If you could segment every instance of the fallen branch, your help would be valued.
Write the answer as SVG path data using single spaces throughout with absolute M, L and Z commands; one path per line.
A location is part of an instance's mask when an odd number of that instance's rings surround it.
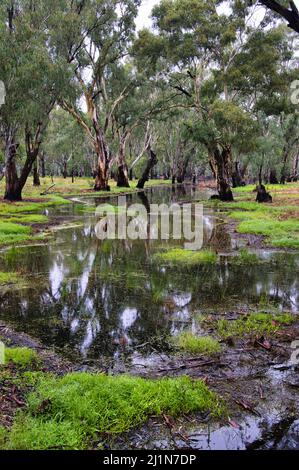
M 51 185 L 48 189 L 45 189 L 47 190 L 39 194 L 42 196 L 46 196 L 45 195 L 49 194 L 49 191 L 57 184 L 55 184 Z

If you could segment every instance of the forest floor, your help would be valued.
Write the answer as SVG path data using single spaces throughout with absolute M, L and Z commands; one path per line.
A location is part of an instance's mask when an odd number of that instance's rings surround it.
M 252 236 L 250 244 L 258 247 L 263 241 L 263 246 L 282 248 L 299 249 L 299 183 L 292 183 L 284 185 L 268 185 L 267 189 L 271 194 L 274 202 L 265 204 L 259 204 L 255 202 L 256 194 L 254 185 L 242 187 L 235 190 L 235 201 L 230 203 L 225 203 L 217 202 L 213 203 L 213 207 L 226 211 L 228 216 L 235 221 L 233 228 L 240 235 Z

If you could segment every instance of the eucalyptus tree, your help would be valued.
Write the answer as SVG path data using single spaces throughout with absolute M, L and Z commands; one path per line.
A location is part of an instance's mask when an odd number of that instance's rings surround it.
M 220 198 L 224 200 L 233 200 L 233 195 L 230 186 L 233 138 L 236 134 L 245 136 L 250 126 L 250 116 L 245 109 L 241 109 L 233 91 L 229 87 L 227 76 L 230 69 L 234 67 L 234 60 L 242 49 L 245 39 L 246 23 L 243 13 L 227 15 L 220 14 L 218 10 L 219 1 L 173 0 L 163 0 L 153 10 L 154 25 L 159 35 L 145 31 L 141 31 L 135 46 L 135 52 L 142 66 L 147 66 L 152 73 L 165 79 L 170 89 L 178 91 L 177 105 L 184 109 L 193 110 L 194 116 L 189 122 L 190 136 L 205 146 L 207 151 L 210 165 L 215 175 Z M 216 81 L 221 74 L 221 80 Z
M 270 31 L 263 29 L 263 23 L 253 27 L 250 23 L 250 13 L 242 3 L 237 1 L 225 2 L 231 8 L 224 14 L 220 14 L 219 5 L 224 2 L 213 0 L 206 1 L 184 0 L 163 0 L 153 9 L 154 32 L 144 30 L 140 32 L 134 48 L 140 67 L 146 67 L 149 73 L 168 84 L 170 90 L 176 90 L 178 94 L 174 100 L 174 106 L 193 112 L 193 116 L 186 119 L 190 137 L 204 145 L 207 151 L 210 166 L 216 179 L 220 200 L 233 200 L 230 184 L 233 171 L 233 160 L 237 161 L 233 154 L 245 154 L 254 151 L 258 134 L 258 122 L 254 109 L 255 105 L 281 97 L 289 84 L 283 63 L 292 57 L 286 39 L 287 33 L 282 27 Z M 265 93 L 269 94 L 265 100 Z
M 78 174 L 83 173 L 82 169 L 88 164 L 90 175 L 92 172 L 93 163 L 90 159 L 90 145 L 86 138 L 84 131 L 79 125 L 70 115 L 59 107 L 51 112 L 49 127 L 48 126 L 43 145 L 43 149 L 48 157 L 48 165 L 51 163 L 56 166 L 64 178 Z
M 60 8 L 57 12 L 55 29 L 56 34 L 51 43 L 56 58 L 72 66 L 73 74 L 73 79 L 70 83 L 70 93 L 61 95 L 60 105 L 75 118 L 87 135 L 93 147 L 98 159 L 94 190 L 109 190 L 108 180 L 110 168 L 115 158 L 108 142 L 108 135 L 111 125 L 111 120 L 115 110 L 130 92 L 130 84 L 126 84 L 112 102 L 107 94 L 107 89 L 110 78 L 111 67 L 122 62 L 128 54 L 135 31 L 135 20 L 141 0 L 88 0 L 84 1 L 62 0 L 59 3 Z M 84 105 L 81 103 L 84 96 Z
M 120 187 L 129 187 L 129 169 L 127 161 L 128 147 L 130 140 L 133 140 L 138 128 L 145 129 L 145 147 L 140 157 L 136 156 L 131 165 L 131 170 L 148 149 L 151 143 L 152 138 L 147 138 L 150 123 L 161 119 L 161 114 L 165 106 L 163 93 L 159 89 L 156 84 L 148 80 L 143 73 L 139 73 L 130 60 L 124 63 L 110 68 L 110 78 L 106 85 L 106 93 L 107 99 L 114 103 L 117 98 L 126 87 L 128 91 L 127 96 L 112 109 L 109 118 L 111 124 L 107 130 L 107 138 L 109 145 L 115 156 L 113 160 L 117 167 L 117 185 Z
M 22 191 L 38 155 L 40 148 L 44 131 L 48 123 L 50 113 L 54 106 L 56 97 L 67 71 L 61 69 L 60 64 L 54 63 L 49 53 L 48 45 L 50 30 L 47 24 L 52 13 L 52 2 L 19 0 L 2 1 L 0 7 L 0 79 L 4 82 L 6 89 L 6 100 L 0 111 L 0 126 L 5 149 L 5 165 L 6 187 L 4 198 L 8 200 L 22 200 Z M 20 151 L 20 141 L 25 147 L 25 157 Z

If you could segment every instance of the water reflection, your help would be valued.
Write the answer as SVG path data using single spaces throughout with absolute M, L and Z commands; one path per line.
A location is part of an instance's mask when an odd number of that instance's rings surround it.
M 166 337 L 181 330 L 194 314 L 233 308 L 240 304 L 256 304 L 264 297 L 289 310 L 298 311 L 298 254 L 271 254 L 279 261 L 275 264 L 264 264 L 246 267 L 228 264 L 225 256 L 218 265 L 205 265 L 189 270 L 173 268 L 152 262 L 151 255 L 156 248 L 162 246 L 160 241 L 98 240 L 94 235 L 95 218 L 90 214 L 81 216 L 82 226 L 58 231 L 53 242 L 45 246 L 31 247 L 10 250 L 7 254 L 3 254 L 0 261 L 2 270 L 18 269 L 32 277 L 29 288 L 0 293 L 0 318 L 10 322 L 17 328 L 39 337 L 46 345 L 53 345 L 69 356 L 86 359 L 117 358 L 121 354 L 130 355 L 135 347 L 155 337 Z M 215 213 L 207 211 L 204 218 L 204 244 L 225 251 L 231 249 L 234 243 Z M 201 199 L 202 193 L 187 188 L 184 194 L 178 194 L 170 190 L 156 191 L 150 190 L 143 202 L 147 208 L 149 203 L 173 202 L 179 200 Z M 78 216 L 76 204 L 67 209 L 54 209 L 72 220 Z M 130 196 L 131 202 L 140 202 L 140 196 Z M 88 205 L 98 203 L 88 198 Z

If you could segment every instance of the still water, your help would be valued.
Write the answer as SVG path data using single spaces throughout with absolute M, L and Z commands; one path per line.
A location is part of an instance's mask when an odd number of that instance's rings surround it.
M 0 271 L 21 271 L 27 285 L 23 288 L 7 289 L 0 291 L 0 319 L 7 322 L 19 331 L 24 331 L 40 339 L 44 344 L 55 348 L 67 357 L 83 363 L 107 359 L 112 363 L 125 355 L 128 361 L 135 348 L 150 340 L 160 351 L 167 347 L 167 338 L 181 331 L 197 315 L 222 311 L 232 311 L 245 307 L 256 306 L 265 300 L 289 311 L 298 311 L 299 300 L 298 277 L 299 254 L 262 251 L 258 253 L 261 258 L 274 260 L 275 262 L 247 266 L 230 264 L 227 256 L 242 246 L 244 242 L 231 235 L 223 222 L 224 215 L 212 209 L 204 209 L 204 244 L 217 250 L 220 255 L 220 261 L 217 265 L 207 264 L 191 269 L 162 265 L 154 260 L 152 255 L 168 242 L 162 241 L 98 240 L 95 234 L 96 218 L 93 211 L 104 200 L 90 197 L 77 199 L 67 206 L 51 209 L 50 216 L 70 226 L 53 231 L 53 235 L 47 244 L 15 248 L 0 253 Z M 210 196 L 188 187 L 174 190 L 170 188 L 154 189 L 145 192 L 146 198 L 135 194 L 127 197 L 128 204 L 141 202 L 145 204 L 182 201 L 202 201 Z M 117 199 L 105 197 L 105 202 L 116 203 Z M 83 212 L 81 207 L 87 207 L 89 211 Z M 177 241 L 169 241 L 173 245 L 178 245 Z

